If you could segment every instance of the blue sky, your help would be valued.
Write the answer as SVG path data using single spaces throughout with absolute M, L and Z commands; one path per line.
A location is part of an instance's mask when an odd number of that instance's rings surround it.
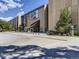
M 18 15 L 22 15 L 40 6 L 46 4 L 48 4 L 48 0 L 0 0 L 0 19 L 7 20 L 9 20 L 17 16 Z

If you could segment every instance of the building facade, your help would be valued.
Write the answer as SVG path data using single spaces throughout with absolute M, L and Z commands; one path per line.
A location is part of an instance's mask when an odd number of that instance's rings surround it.
M 14 29 L 12 30 L 19 31 L 19 29 L 21 25 L 21 16 L 18 16 L 13 19 L 9 21 L 11 25 L 11 27 Z
M 22 32 L 26 32 L 27 31 L 26 27 L 27 29 L 27 17 L 28 16 L 25 15 L 21 16 L 21 26 L 22 26 L 21 30 Z
M 8 22 L 11 24 L 10 26 L 14 31 L 16 28 L 16 18 L 13 19 Z
M 29 31 L 34 32 L 46 32 L 48 29 L 48 6 L 47 5 L 43 5 L 39 7 L 21 16 L 17 16 L 17 17 L 11 20 L 12 21 L 12 25 L 15 27 L 15 31 L 19 31 L 19 30 L 23 32 Z
M 21 30 L 24 31 L 39 32 L 44 32 L 52 30 L 54 31 L 56 26 L 56 24 L 60 18 L 61 11 L 65 8 L 68 7 L 69 11 L 71 12 L 72 24 L 73 25 L 74 25 L 76 30 L 79 31 L 79 0 L 49 0 L 49 1 L 48 5 L 44 5 L 37 8 L 29 12 L 24 15 L 16 17 L 15 20 L 16 21 L 13 21 L 15 25 L 14 25 L 17 31 L 18 29 L 19 28 L 17 27 L 22 26 Z
M 26 23 L 26 27 L 27 31 L 36 32 L 46 32 L 47 30 L 47 23 L 48 19 L 47 12 L 47 5 L 43 5 L 43 6 L 37 8 L 31 11 L 24 15 L 25 17 L 26 20 L 27 18 Z M 23 20 L 22 19 L 22 21 L 23 21 Z M 25 21 L 24 20 L 24 22 L 25 22 Z
M 59 19 L 61 11 L 65 8 L 68 7 L 71 13 L 72 23 L 75 27 L 78 32 L 79 30 L 79 0 L 49 0 L 48 7 L 48 11 L 49 9 L 48 13 L 49 17 L 48 18 L 48 30 L 55 30 L 55 28 L 56 24 Z

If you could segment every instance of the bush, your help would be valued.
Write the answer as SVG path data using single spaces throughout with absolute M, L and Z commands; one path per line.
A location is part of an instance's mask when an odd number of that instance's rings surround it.
M 46 33 L 49 35 L 55 35 L 59 34 L 55 31 L 54 31 L 51 30 Z
M 70 31 L 70 27 L 72 23 L 71 17 L 71 13 L 69 12 L 68 8 L 66 8 L 61 12 L 59 21 L 57 22 L 56 27 L 55 27 L 57 32 L 65 34 L 63 33 L 69 33 Z
M 75 32 L 74 34 L 75 36 L 79 36 L 79 32 Z
M 10 31 L 11 30 L 10 25 L 11 24 L 7 21 L 1 20 L 0 18 L 0 30 L 3 31 Z M 1 28 L 2 28 L 2 29 L 1 30 Z

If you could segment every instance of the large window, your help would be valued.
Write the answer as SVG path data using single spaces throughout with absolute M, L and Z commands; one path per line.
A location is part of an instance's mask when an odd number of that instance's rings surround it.
M 31 13 L 31 18 L 34 19 L 38 18 L 39 17 L 38 10 L 35 11 Z

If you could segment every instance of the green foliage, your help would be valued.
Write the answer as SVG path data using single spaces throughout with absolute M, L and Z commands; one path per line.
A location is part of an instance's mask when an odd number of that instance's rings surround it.
M 10 25 L 10 23 L 6 21 L 2 20 L 0 20 L 0 26 L 2 27 L 3 31 L 10 31 L 11 30 Z
M 74 34 L 75 36 L 79 36 L 79 32 L 75 32 Z
M 66 8 L 61 12 L 60 19 L 57 23 L 56 26 L 56 31 L 62 33 L 69 33 L 70 32 L 71 20 L 71 14 L 69 10 L 68 11 L 68 7 Z

